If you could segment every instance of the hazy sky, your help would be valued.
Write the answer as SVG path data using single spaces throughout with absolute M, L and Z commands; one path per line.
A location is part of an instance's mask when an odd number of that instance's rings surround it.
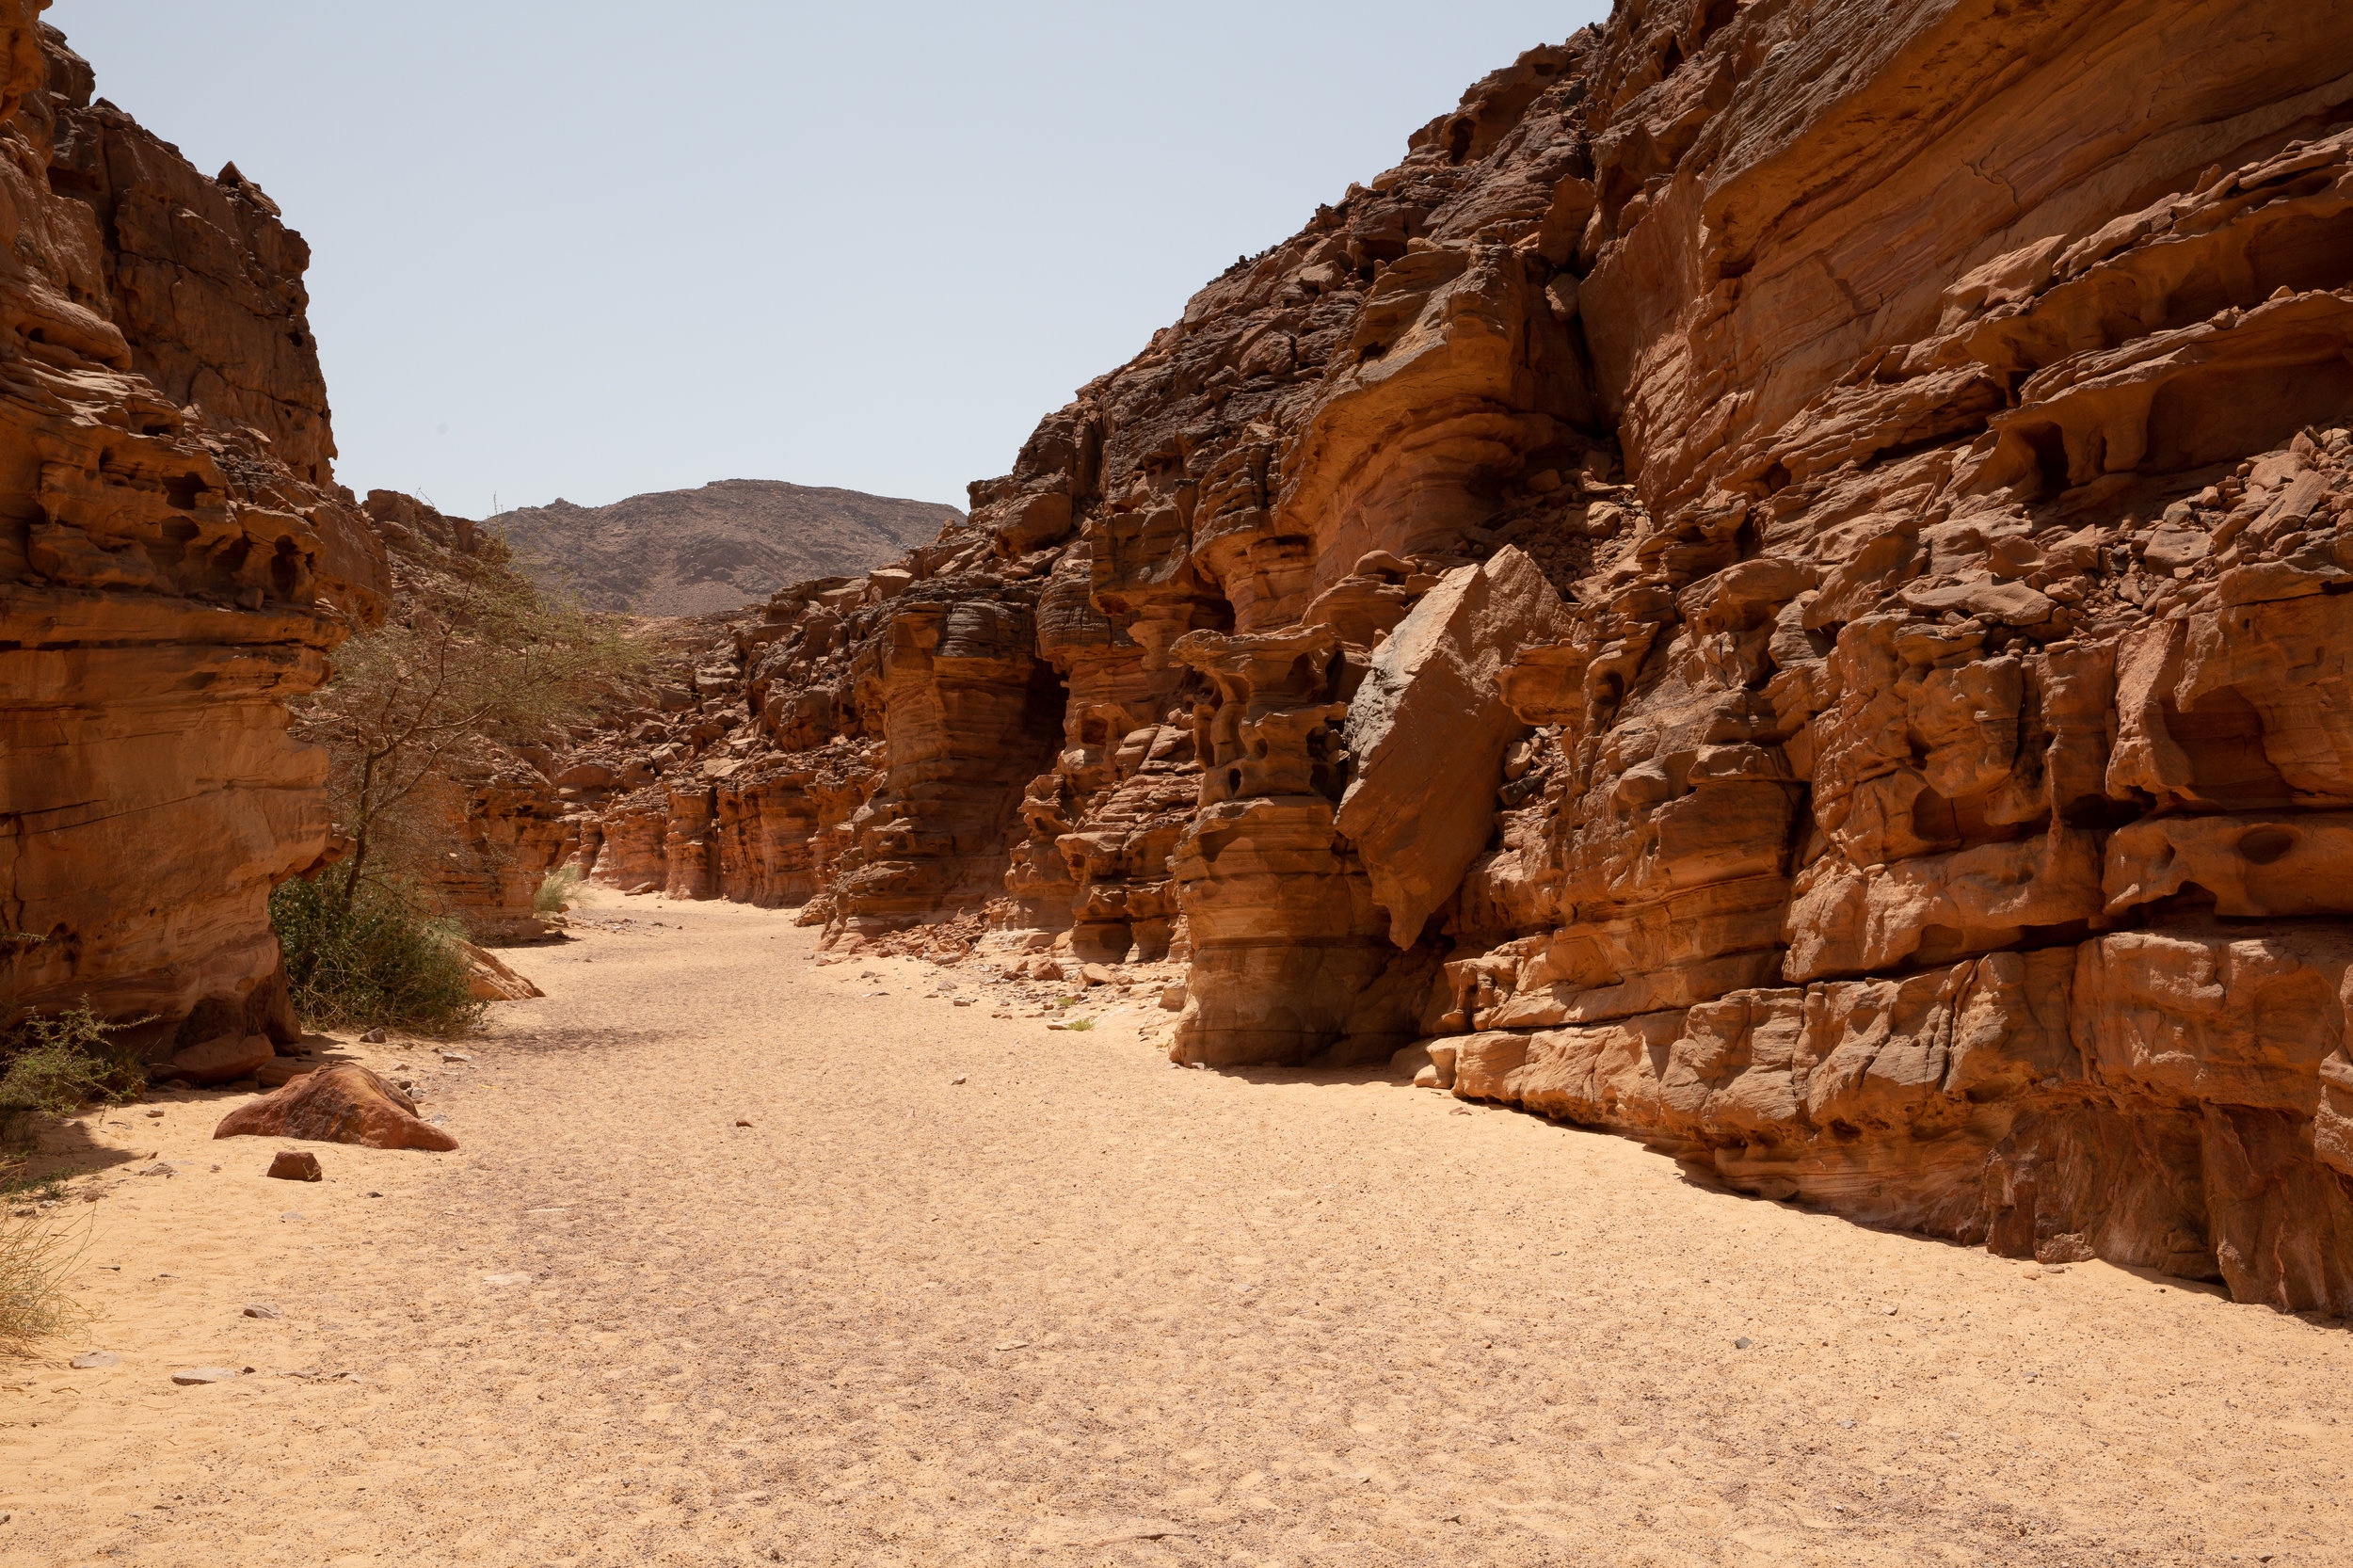
M 58 0 L 47 16 L 96 67 L 100 90 L 211 174 L 230 159 L 275 198 L 315 252 L 309 281 L 346 485 L 408 489 L 465 515 L 564 497 L 584 504 L 728 477 L 775 478 L 963 504 L 966 482 L 1003 472 L 1036 419 L 1130 356 L 1237 254 L 1260 250 L 1402 154 L 1405 137 L 1483 73 L 1607 12 L 1598 0 L 1502 0 L 1434 9 L 1422 0 L 1193 0 L 1185 4 L 830 4 L 615 0 Z

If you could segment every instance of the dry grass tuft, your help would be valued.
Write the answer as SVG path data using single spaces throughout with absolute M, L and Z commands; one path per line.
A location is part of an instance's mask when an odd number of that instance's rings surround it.
M 84 1241 L 55 1222 L 39 1215 L 0 1217 L 0 1353 L 28 1354 L 39 1341 L 76 1326 L 88 1317 L 67 1293 L 66 1280 L 82 1255 Z

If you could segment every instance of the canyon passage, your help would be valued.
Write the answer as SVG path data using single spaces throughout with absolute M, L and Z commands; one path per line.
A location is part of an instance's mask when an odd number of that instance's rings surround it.
M 2342 1561 L 2353 1448 L 2344 1400 L 2353 1348 L 2340 1328 L 2232 1304 L 2217 1290 L 2095 1264 L 2046 1268 L 1698 1187 L 1637 1144 L 1458 1102 L 1379 1073 L 1180 1070 L 1140 1034 L 1141 1000 L 1077 1034 L 931 994 L 945 974 L 968 999 L 990 990 L 911 958 L 818 967 L 815 932 L 743 904 L 610 898 L 572 944 L 509 954 L 549 995 L 504 1006 L 461 1065 L 415 1042 L 352 1048 L 426 1089 L 462 1145 L 440 1157 L 317 1144 L 328 1182 L 271 1182 L 263 1140 L 211 1141 L 225 1090 L 93 1116 L 88 1140 L 179 1166 L 169 1177 L 118 1167 L 89 1243 L 110 1368 L 11 1369 L 0 1400 L 0 1562 L 486 1562 L 2179 1563 Z M 256 1368 L 226 1384 L 173 1387 L 173 1370 Z
M 748 534 L 657 552 L 630 520 L 708 514 L 736 481 L 608 516 L 604 579 L 660 578 L 626 673 L 451 753 L 408 831 L 414 889 L 489 1011 L 478 1038 L 318 1025 L 287 908 L 368 863 L 315 716 L 401 636 L 463 648 L 485 605 L 542 611 L 494 527 L 341 480 L 297 231 L 235 164 L 207 177 L 119 106 L 34 0 L 0 4 L 0 1068 L 78 1008 L 152 1086 L 49 1124 L 4 1224 L 89 1225 L 72 1280 L 97 1322 L 7 1364 L 0 1554 L 262 1560 L 319 1553 L 772 1560 L 2084 1561 L 2343 1560 L 2345 1322 L 2353 1289 L 2353 9 L 2199 0 L 1641 0 L 1494 71 L 1287 239 L 1228 266 L 952 506 L 856 531 L 857 560 L 745 605 L 701 608 L 768 556 Z M 283 1098 L 321 1066 L 305 1128 L 365 1120 L 401 1151 L 296 1136 Z M 532 508 L 544 538 L 590 509 Z

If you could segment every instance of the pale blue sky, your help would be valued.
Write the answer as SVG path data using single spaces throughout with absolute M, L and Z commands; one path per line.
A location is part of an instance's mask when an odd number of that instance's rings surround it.
M 1196 0 L 1190 4 L 832 5 L 591 0 L 59 0 L 47 15 L 96 66 L 99 89 L 211 173 L 231 159 L 278 200 L 315 250 L 310 284 L 346 484 L 410 489 L 465 515 L 564 497 L 585 504 L 728 477 L 776 478 L 963 504 L 965 482 L 1003 472 L 1036 419 L 1133 353 L 1225 264 L 1289 234 L 1322 202 L 1397 161 L 1409 133 L 1527 46 L 1561 40 L 1608 9 L 1593 0 L 1438 7 L 1398 0 Z

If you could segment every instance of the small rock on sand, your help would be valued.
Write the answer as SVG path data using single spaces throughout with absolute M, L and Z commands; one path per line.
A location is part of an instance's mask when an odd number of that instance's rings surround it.
M 187 1368 L 171 1373 L 171 1382 L 177 1385 L 189 1386 L 208 1384 L 234 1381 L 240 1374 L 233 1368 L 211 1367 Z
M 114 1367 L 120 1363 L 120 1356 L 112 1352 L 95 1351 L 72 1357 L 69 1365 L 75 1369 L 98 1369 Z
M 754 1125 L 750 1120 L 739 1118 L 735 1121 L 734 1126 L 738 1128 L 750 1128 Z
M 248 1318 L 268 1320 L 279 1320 L 283 1319 L 283 1309 L 273 1304 L 258 1303 L 246 1304 L 242 1310 L 242 1316 Z
M 360 1037 L 363 1043 L 376 1044 L 385 1043 L 386 1033 L 384 1030 L 378 1028 L 367 1031 Z
M 276 1154 L 266 1175 L 275 1178 L 315 1182 L 323 1179 L 323 1170 L 316 1155 L 308 1151 L 281 1150 Z

